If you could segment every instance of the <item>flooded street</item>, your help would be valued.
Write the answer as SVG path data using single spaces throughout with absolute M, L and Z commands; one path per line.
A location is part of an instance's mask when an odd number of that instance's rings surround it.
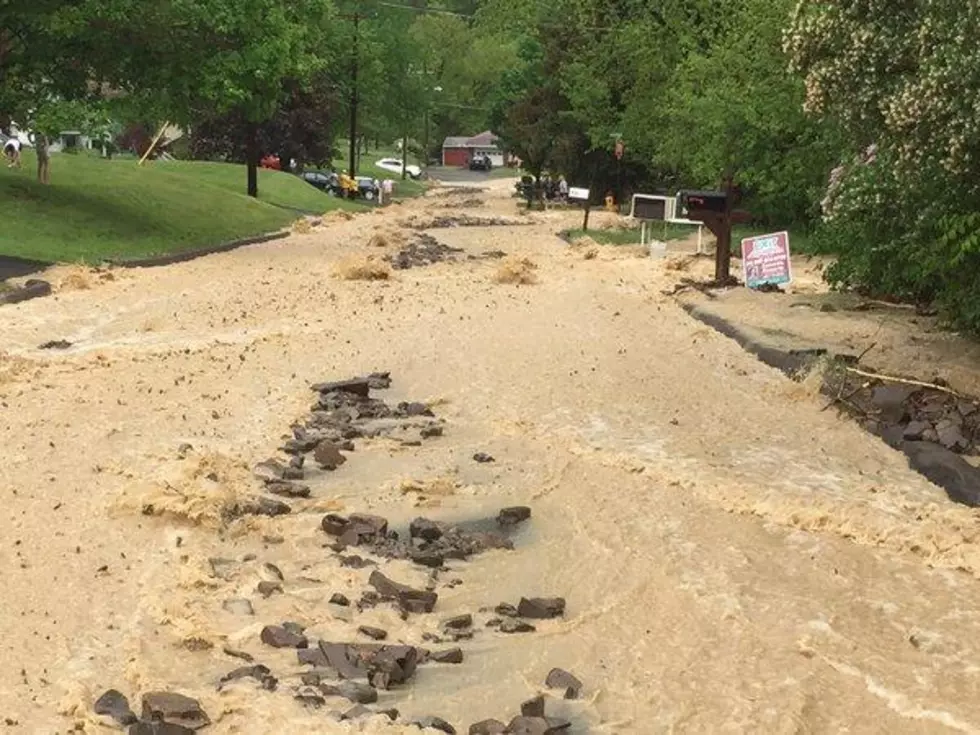
M 507 223 L 426 230 L 440 243 L 461 250 L 449 261 L 394 271 L 384 280 L 347 280 L 344 264 L 393 254 L 431 217 L 456 216 L 444 192 L 348 221 L 330 218 L 310 233 L 159 269 L 63 272 L 56 296 L 0 309 L 1 548 L 5 594 L 0 623 L 0 718 L 10 733 L 109 732 L 120 729 L 91 708 L 105 689 L 119 689 L 138 713 L 141 693 L 174 690 L 198 699 L 212 722 L 204 733 L 418 732 L 411 719 L 438 715 L 461 733 L 487 717 L 509 722 L 525 700 L 547 691 L 546 714 L 571 721 L 570 733 L 913 733 L 980 732 L 980 527 L 975 510 L 953 504 L 884 443 L 824 407 L 824 401 L 686 314 L 665 291 L 678 274 L 626 247 L 584 254 L 555 236 L 581 216 L 551 212 L 519 217 L 506 180 L 465 196 L 468 214 Z M 370 392 L 385 403 L 424 402 L 441 424 L 443 434 L 408 443 L 391 437 L 359 438 L 335 472 L 306 463 L 310 498 L 289 500 L 289 515 L 233 517 L 228 510 L 262 490 L 252 467 L 275 455 L 316 399 L 311 384 L 390 371 L 391 387 Z M 343 567 L 320 523 L 325 513 L 376 513 L 402 534 L 415 517 L 451 522 L 488 519 L 507 506 L 530 506 L 533 515 L 513 535 L 514 547 L 450 561 L 437 576 L 435 612 L 404 617 L 390 603 L 338 611 L 333 594 L 359 599 L 373 570 L 422 590 L 430 569 L 377 556 L 378 567 Z M 262 643 L 263 626 L 297 621 L 310 639 L 367 643 L 358 626 L 385 629 L 388 643 L 464 650 L 462 664 L 425 663 L 408 684 L 381 693 L 375 709 L 398 708 L 396 723 L 381 715 L 338 722 L 329 713 L 350 708 L 330 697 L 317 709 L 294 699 L 304 671 L 294 650 Z M 563 597 L 564 617 L 533 621 L 535 631 L 509 635 L 487 625 L 497 605 L 523 597 Z M 279 679 L 274 692 L 247 678 L 217 690 L 219 678 L 244 663 L 224 652 L 247 652 Z M 543 684 L 554 666 L 574 673 L 584 684 L 580 697 L 566 700 Z M 445 618 L 470 613 L 473 638 L 433 645 Z M 526 258 L 530 284 L 500 283 L 513 258 Z M 65 351 L 38 350 L 49 339 L 72 342 Z M 256 590 L 260 580 L 282 586 L 267 597 Z M 245 598 L 255 615 L 224 605 Z

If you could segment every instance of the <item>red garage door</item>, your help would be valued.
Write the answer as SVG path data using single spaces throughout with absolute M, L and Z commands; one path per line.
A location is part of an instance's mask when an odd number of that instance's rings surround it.
M 464 148 L 443 148 L 443 165 L 456 167 L 467 166 L 469 159 L 469 151 Z

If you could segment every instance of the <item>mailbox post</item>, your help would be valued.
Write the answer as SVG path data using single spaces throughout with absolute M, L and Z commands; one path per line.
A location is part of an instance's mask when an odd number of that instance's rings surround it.
M 732 285 L 733 279 L 730 272 L 731 258 L 731 236 L 732 224 L 748 222 L 751 217 L 747 211 L 734 209 L 734 191 L 731 177 L 726 175 L 724 191 L 700 191 L 684 190 L 680 192 L 680 203 L 687 211 L 687 217 L 692 220 L 703 222 L 716 237 L 715 283 L 720 286 Z
M 570 201 L 580 202 L 582 204 L 584 213 L 583 220 L 583 232 L 588 231 L 588 226 L 590 206 L 590 197 L 591 193 L 588 188 L 576 187 L 569 187 L 568 197 Z

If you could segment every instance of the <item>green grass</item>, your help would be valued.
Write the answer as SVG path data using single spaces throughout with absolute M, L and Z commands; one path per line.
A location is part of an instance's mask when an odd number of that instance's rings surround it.
M 614 245 L 640 244 L 640 229 L 608 230 L 590 228 L 588 232 L 578 229 L 571 230 L 566 233 L 571 241 L 586 234 L 599 244 Z M 651 223 L 651 236 L 656 239 L 666 241 L 681 239 L 696 233 L 696 226 L 680 224 L 668 223 L 665 230 L 662 223 Z M 756 226 L 734 226 L 732 232 L 732 250 L 736 255 L 740 254 L 741 239 L 778 231 L 780 228 L 767 228 Z M 790 229 L 790 250 L 795 253 L 808 253 L 809 235 L 806 231 Z M 710 236 L 710 232 L 705 227 L 705 236 Z
M 298 218 L 297 209 L 320 213 L 339 207 L 354 208 L 353 204 L 327 196 L 288 173 L 259 170 L 259 200 L 245 196 L 246 169 L 241 165 L 187 162 L 150 162 L 138 168 L 133 160 L 108 160 L 82 155 L 53 155 L 51 163 L 51 184 L 44 187 L 35 181 L 33 153 L 27 151 L 20 171 L 0 167 L 0 254 L 52 262 L 79 261 L 94 263 L 110 258 L 136 258 L 201 248 L 277 230 Z
M 567 232 L 568 237 L 572 240 L 584 236 L 588 236 L 598 243 L 608 245 L 628 245 L 640 243 L 640 230 L 638 227 L 634 229 L 617 230 L 607 230 L 596 228 L 590 228 L 587 232 L 580 229 L 574 229 Z M 651 238 L 668 241 L 683 238 L 696 233 L 696 226 L 668 223 L 665 230 L 662 224 L 652 223 Z

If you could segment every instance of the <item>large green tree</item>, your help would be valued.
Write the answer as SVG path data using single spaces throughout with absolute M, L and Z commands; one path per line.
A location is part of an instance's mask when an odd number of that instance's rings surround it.
M 63 14 L 65 25 L 73 34 L 94 36 L 99 52 L 92 65 L 99 76 L 126 93 L 129 103 L 144 114 L 186 125 L 203 116 L 235 111 L 246 121 L 247 193 L 257 197 L 257 167 L 260 156 L 259 125 L 273 117 L 288 94 L 287 79 L 303 86 L 328 63 L 329 33 L 334 24 L 334 9 L 331 0 L 251 0 L 245 4 L 234 0 L 164 0 L 149 4 L 139 0 L 83 0 Z

